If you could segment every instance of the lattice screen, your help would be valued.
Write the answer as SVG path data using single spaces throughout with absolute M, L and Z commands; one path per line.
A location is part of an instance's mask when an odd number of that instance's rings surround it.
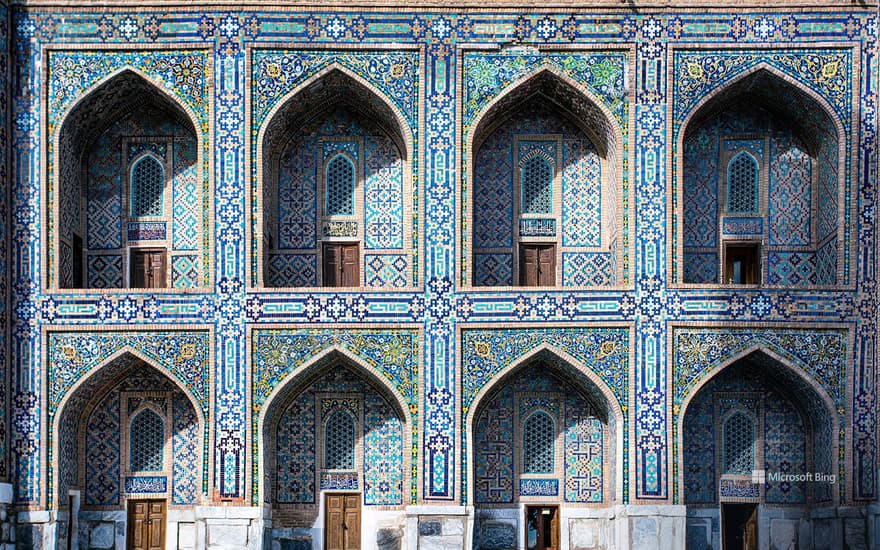
M 336 155 L 327 166 L 325 187 L 326 197 L 326 215 L 354 215 L 355 168 L 351 161 L 342 155 Z
M 531 214 L 552 214 L 552 187 L 553 169 L 549 162 L 541 156 L 535 156 L 525 162 L 522 166 L 522 199 L 522 213 Z
M 723 438 L 724 473 L 749 475 L 754 469 L 755 458 L 754 453 L 755 429 L 753 420 L 744 413 L 738 412 L 728 418 L 724 425 Z
M 553 473 L 555 462 L 555 427 L 553 421 L 547 413 L 539 411 L 531 415 L 526 421 L 523 428 L 523 473 Z
M 131 216 L 136 217 L 157 217 L 163 215 L 164 167 L 152 156 L 146 156 L 136 162 L 132 170 L 132 179 L 130 188 L 131 196 Z
M 324 435 L 325 443 L 325 455 L 324 468 L 332 470 L 355 470 L 355 428 L 353 418 L 345 412 L 337 411 L 332 413 L 326 423 Z
M 727 211 L 734 213 L 758 213 L 758 164 L 756 159 L 748 153 L 742 152 L 731 160 L 728 166 L 728 184 Z
M 138 472 L 145 471 L 164 471 L 164 447 L 165 439 L 163 419 L 155 412 L 149 409 L 144 409 L 131 421 L 130 430 L 130 470 Z

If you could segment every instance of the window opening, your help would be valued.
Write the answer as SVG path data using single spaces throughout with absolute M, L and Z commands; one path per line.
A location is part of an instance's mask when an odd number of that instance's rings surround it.
M 146 155 L 136 162 L 132 168 L 130 189 L 131 195 L 131 206 L 130 211 L 132 217 L 159 217 L 163 215 L 164 169 L 159 161 L 150 155 Z
M 351 160 L 340 154 L 332 158 L 327 165 L 325 178 L 326 202 L 325 214 L 329 216 L 354 216 L 355 168 Z
M 523 428 L 523 472 L 531 474 L 554 474 L 555 460 L 555 427 L 552 419 L 546 412 L 538 411 L 531 415 L 526 421 Z
M 725 266 L 724 281 L 728 284 L 759 284 L 761 275 L 760 250 L 760 245 L 756 243 L 748 244 L 727 245 L 725 248 Z
M 131 422 L 130 429 L 130 470 L 134 472 L 151 471 L 164 471 L 164 421 L 157 413 L 149 409 L 139 412 Z
M 759 173 L 757 159 L 747 152 L 740 152 L 728 163 L 728 177 L 727 212 L 732 213 L 750 214 L 758 212 L 758 179 Z
M 325 443 L 325 455 L 324 468 L 331 470 L 355 470 L 355 428 L 353 418 L 347 413 L 340 411 L 334 411 L 326 422 L 324 435 Z
M 737 474 L 750 475 L 754 467 L 755 455 L 754 450 L 755 430 L 753 420 L 745 414 L 737 411 L 725 421 L 723 432 L 724 436 L 723 446 L 724 466 L 723 471 L 727 474 Z

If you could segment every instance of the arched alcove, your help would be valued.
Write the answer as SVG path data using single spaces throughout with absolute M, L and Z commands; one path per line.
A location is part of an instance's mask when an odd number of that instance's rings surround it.
M 614 505 L 622 488 L 620 439 L 623 428 L 623 416 L 607 389 L 561 355 L 542 347 L 494 377 L 492 383 L 482 390 L 469 408 L 467 419 L 467 440 L 468 496 L 475 507 L 474 548 L 494 548 L 501 541 L 531 541 L 544 527 L 554 540 L 564 540 L 585 516 L 582 509 Z
M 360 527 L 348 535 L 370 540 L 379 536 L 376 521 L 380 518 L 391 524 L 409 500 L 410 428 L 407 415 L 394 391 L 372 370 L 340 352 L 330 351 L 290 379 L 275 391 L 262 411 L 259 423 L 260 436 L 261 494 L 264 505 L 271 508 L 273 526 L 272 537 L 283 544 L 292 529 L 309 535 L 315 542 L 334 535 L 332 510 L 338 505 L 357 515 Z
M 843 129 L 826 103 L 792 79 L 762 66 L 732 81 L 708 97 L 684 120 L 680 149 L 680 202 L 677 213 L 683 224 L 679 239 L 681 266 L 678 278 L 685 283 L 780 285 L 797 287 L 838 284 L 843 270 L 842 213 L 846 207 L 843 191 L 845 178 Z
M 80 537 L 115 522 L 118 544 L 125 544 L 126 523 L 134 520 L 126 515 L 129 501 L 149 499 L 166 501 L 169 508 L 185 509 L 205 501 L 202 482 L 204 420 L 191 395 L 161 369 L 152 365 L 133 353 L 122 353 L 90 373 L 62 401 L 55 416 L 53 477 L 55 481 L 54 508 L 64 512 L 63 517 L 70 521 L 70 513 L 79 513 Z M 78 510 L 70 510 L 68 496 L 71 490 L 79 490 Z M 58 548 L 65 547 L 66 537 L 58 537 Z M 162 522 L 176 521 L 165 513 Z
M 468 282 L 475 286 L 606 286 L 619 284 L 623 278 L 621 225 L 622 207 L 622 138 L 611 114 L 582 87 L 550 68 L 542 68 L 510 86 L 475 119 L 468 141 L 470 155 L 467 240 L 471 251 Z
M 198 129 L 185 108 L 158 86 L 136 71 L 127 68 L 106 79 L 89 90 L 65 115 L 57 135 L 55 174 L 58 192 L 50 207 L 56 209 L 55 224 L 51 236 L 56 252 L 50 268 L 56 288 L 185 288 L 202 286 L 203 206 Z
M 410 128 L 384 95 L 347 70 L 336 66 L 326 69 L 281 99 L 263 126 L 258 137 L 261 155 L 258 166 L 257 205 L 254 243 L 260 259 L 258 284 L 269 287 L 339 287 L 396 288 L 412 286 L 411 221 L 412 201 Z
M 796 534 L 799 518 L 809 519 L 811 508 L 833 506 L 838 500 L 838 462 L 837 413 L 824 391 L 808 379 L 809 375 L 761 349 L 748 354 L 719 369 L 690 393 L 684 403 L 679 421 L 680 447 L 680 487 L 683 503 L 688 506 L 688 536 L 716 547 L 721 542 L 709 526 L 721 521 L 729 532 L 747 529 L 737 515 L 750 506 L 758 526 L 776 522 L 783 533 L 786 521 Z

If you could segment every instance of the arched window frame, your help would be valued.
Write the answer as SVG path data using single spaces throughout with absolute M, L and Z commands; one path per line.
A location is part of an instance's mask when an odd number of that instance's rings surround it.
M 757 159 L 753 153 L 745 149 L 741 149 L 731 156 L 726 167 L 726 186 L 725 211 L 730 214 L 745 215 L 757 215 L 761 213 L 762 208 L 761 193 L 760 193 L 762 177 L 761 162 Z M 739 159 L 747 159 L 754 170 L 754 176 L 749 184 L 751 188 L 749 193 L 752 197 L 753 204 L 753 208 L 749 209 L 732 208 L 731 198 L 743 194 L 739 192 L 735 193 L 734 184 L 740 183 L 738 180 L 734 181 L 733 165 L 741 160 Z
M 519 163 L 520 179 L 520 189 L 519 212 L 519 216 L 553 216 L 553 207 L 555 170 L 554 163 L 546 155 L 536 153 L 527 156 Z M 549 179 L 541 183 L 541 187 L 547 188 L 542 190 L 542 194 L 546 194 L 547 209 L 543 210 L 526 209 L 527 185 L 527 165 L 539 163 L 549 172 Z
M 358 203 L 357 196 L 360 185 L 360 176 L 357 161 L 347 154 L 343 152 L 339 152 L 329 156 L 324 163 L 322 172 L 323 178 L 322 200 L 324 217 L 328 219 L 354 219 L 358 217 Z M 330 212 L 330 170 L 333 164 L 340 160 L 346 163 L 351 171 L 350 187 L 348 200 L 350 204 L 350 213 Z
M 726 416 L 722 424 L 721 437 L 721 474 L 738 476 L 751 475 L 752 471 L 758 469 L 758 463 L 759 455 L 758 451 L 759 431 L 759 424 L 756 418 L 752 415 L 740 409 L 736 409 Z M 743 418 L 749 422 L 751 429 L 751 457 L 749 469 L 739 469 L 732 471 L 729 462 L 729 445 L 728 434 L 731 421 L 738 418 Z
M 129 474 L 142 473 L 158 474 L 167 473 L 170 460 L 170 449 L 168 445 L 171 429 L 168 415 L 168 411 L 163 411 L 157 404 L 148 402 L 141 405 L 128 413 L 124 425 L 124 446 L 125 450 L 124 471 Z M 152 414 L 161 421 L 162 425 L 161 469 L 157 470 L 149 469 L 150 470 L 136 469 L 134 447 L 133 430 L 137 421 L 143 414 Z M 124 392 L 122 398 L 121 403 L 128 409 L 128 402 L 133 398 L 140 399 L 140 395 Z M 145 397 L 163 397 L 167 402 L 169 398 L 166 392 L 148 392 Z
M 167 171 L 164 161 L 155 154 L 148 151 L 135 158 L 130 164 L 128 174 L 128 218 L 136 220 L 139 219 L 161 219 L 165 217 L 166 211 L 166 203 Z M 159 213 L 148 213 L 144 214 L 135 211 L 135 203 L 138 196 L 138 187 L 135 180 L 135 173 L 137 169 L 144 162 L 155 162 L 160 169 L 161 183 L 160 208 Z
M 323 439 L 324 445 L 321 460 L 321 465 L 324 470 L 335 471 L 353 471 L 357 470 L 358 442 L 358 419 L 353 416 L 352 413 L 341 408 L 336 408 L 328 413 L 323 422 Z M 340 417 L 348 420 L 351 431 L 351 437 L 347 445 L 348 451 L 350 454 L 350 464 L 346 467 L 338 467 L 338 464 L 330 464 L 328 454 L 331 449 L 329 445 L 330 423 L 334 419 Z
M 536 408 L 528 413 L 523 419 L 520 439 L 521 447 L 521 475 L 526 476 L 555 476 L 559 453 L 557 448 L 558 440 L 558 421 L 551 412 L 541 408 Z M 527 465 L 532 461 L 527 454 L 530 446 L 527 444 L 528 432 L 531 422 L 540 416 L 544 416 L 549 420 L 551 428 L 550 438 L 541 441 L 545 445 L 549 445 L 550 453 L 550 466 L 549 470 L 536 472 L 528 471 Z

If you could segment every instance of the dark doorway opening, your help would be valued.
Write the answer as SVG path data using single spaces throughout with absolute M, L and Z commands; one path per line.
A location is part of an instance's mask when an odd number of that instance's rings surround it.
M 557 506 L 527 506 L 526 529 L 526 548 L 529 550 L 559 550 L 559 515 Z
M 721 504 L 722 526 L 722 550 L 757 550 L 757 504 Z

